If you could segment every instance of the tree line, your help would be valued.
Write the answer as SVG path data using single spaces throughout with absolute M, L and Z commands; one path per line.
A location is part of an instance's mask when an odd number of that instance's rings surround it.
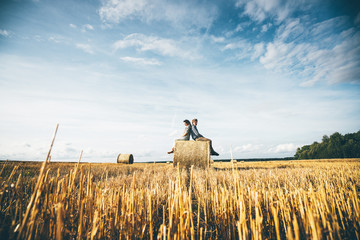
M 360 130 L 355 133 L 351 133 L 343 135 L 337 132 L 334 133 L 329 137 L 326 135 L 323 136 L 321 143 L 315 142 L 310 145 L 306 145 L 302 147 L 297 149 L 295 156 L 294 154 L 294 159 L 313 159 L 336 158 L 360 158 Z

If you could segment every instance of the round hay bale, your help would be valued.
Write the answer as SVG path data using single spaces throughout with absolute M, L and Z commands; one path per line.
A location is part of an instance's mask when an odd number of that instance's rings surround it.
M 133 155 L 131 154 L 119 154 L 117 158 L 117 163 L 132 164 L 133 164 L 134 160 Z

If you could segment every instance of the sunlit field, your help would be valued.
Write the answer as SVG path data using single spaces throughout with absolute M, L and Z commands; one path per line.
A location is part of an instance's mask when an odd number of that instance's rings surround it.
M 333 159 L 325 160 L 254 162 L 240 162 L 232 163 L 216 162 L 208 169 L 181 169 L 165 163 L 137 163 L 130 165 L 113 164 L 6 162 L 0 162 L 0 239 L 359 239 L 360 225 L 360 207 L 359 202 L 360 180 L 360 159 Z

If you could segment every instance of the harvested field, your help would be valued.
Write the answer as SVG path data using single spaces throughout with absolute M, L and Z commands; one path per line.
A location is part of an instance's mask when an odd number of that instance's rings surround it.
M 108 164 L 62 163 L 6 162 L 0 162 L 0 239 L 171 239 L 355 239 L 359 239 L 360 207 L 359 201 L 360 181 L 360 159 L 333 159 L 326 160 L 219 163 L 214 163 L 210 169 L 180 169 L 168 164 L 149 164 L 135 163 L 131 165 Z

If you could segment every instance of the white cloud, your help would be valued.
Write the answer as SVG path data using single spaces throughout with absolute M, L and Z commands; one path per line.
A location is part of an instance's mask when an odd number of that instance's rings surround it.
M 343 16 L 333 18 L 314 24 L 308 23 L 306 22 L 300 23 L 305 26 L 309 31 L 308 35 L 305 35 L 305 37 L 310 39 L 318 45 L 323 46 L 332 46 L 344 40 L 343 38 L 339 38 L 338 34 L 342 31 L 343 31 L 349 28 L 347 26 L 346 28 L 347 17 Z M 334 29 L 336 29 L 336 32 L 334 32 Z
M 260 150 L 260 149 L 264 147 L 263 146 L 262 144 L 255 145 L 251 144 L 245 144 L 247 145 L 238 146 L 234 148 L 233 152 L 236 153 L 252 152 Z
M 11 34 L 6 30 L 4 30 L 0 29 L 0 35 L 7 37 Z
M 99 10 L 99 14 L 103 22 L 118 23 L 126 19 L 139 19 L 145 22 L 160 21 L 170 22 L 172 25 L 179 26 L 195 27 L 199 28 L 203 27 L 207 28 L 210 26 L 217 14 L 217 9 L 212 5 L 208 4 L 206 5 L 201 2 L 197 4 L 195 1 L 177 1 L 155 0 L 104 0 L 100 9 Z
M 243 31 L 246 26 L 245 27 L 243 23 L 240 23 L 240 25 L 239 23 L 234 31 L 237 32 Z
M 114 43 L 113 47 L 116 50 L 122 49 L 130 47 L 135 47 L 137 51 L 143 52 L 147 51 L 151 51 L 158 54 L 163 55 L 161 56 L 180 57 L 186 59 L 195 59 L 199 57 L 196 54 L 188 50 L 184 50 L 181 46 L 180 42 L 171 39 L 161 38 L 154 36 L 147 36 L 139 33 L 135 33 L 127 36 L 125 38 Z
M 81 31 L 82 32 L 92 31 L 96 29 L 91 25 L 89 24 L 85 24 L 79 27 L 79 28 Z M 78 27 L 77 25 L 70 23 L 69 26 L 70 28 L 77 29 Z
M 89 30 L 92 31 L 94 30 L 94 27 L 93 26 L 89 24 L 86 24 L 82 26 L 82 30 L 80 31 L 85 32 Z
M 268 24 L 264 24 L 261 28 L 261 32 L 267 32 L 270 27 L 272 27 L 272 24 L 270 23 L 266 23 Z
M 225 32 L 225 36 L 229 38 L 230 37 L 235 34 L 235 33 L 244 31 L 247 27 L 251 25 L 251 22 L 249 21 L 245 22 L 242 22 L 238 24 L 234 30 L 230 31 L 229 30 L 226 34 Z
M 251 48 L 251 43 L 248 42 L 248 41 L 241 39 L 227 44 L 225 46 L 222 50 L 228 50 L 241 49 L 245 51 L 246 50 L 250 48 Z
M 288 43 L 277 41 L 267 44 L 265 54 L 260 57 L 260 62 L 268 69 L 272 69 L 280 72 L 294 74 L 298 75 L 300 79 L 306 79 L 302 86 L 310 86 L 319 81 L 325 80 L 329 83 L 348 82 L 360 82 L 360 32 L 355 32 L 353 29 L 342 33 L 338 39 L 343 41 L 329 49 L 320 47 L 313 44 L 305 43 L 297 44 L 292 42 Z M 347 38 L 342 38 L 341 35 L 347 35 Z
M 263 54 L 265 50 L 265 46 L 264 42 L 260 42 L 262 43 L 255 44 L 253 48 L 254 49 L 253 54 L 251 58 L 252 60 L 256 59 Z
M 319 81 L 323 81 L 330 84 L 342 82 L 360 83 L 360 31 L 355 27 L 351 28 L 348 24 L 348 18 L 344 17 L 337 17 L 314 23 L 314 21 L 307 16 L 299 18 L 290 18 L 280 24 L 277 28 L 273 41 L 256 43 L 254 40 L 239 38 L 225 41 L 226 45 L 221 49 L 224 51 L 232 50 L 231 52 L 236 59 L 240 60 L 245 59 L 258 60 L 265 68 L 284 75 L 295 77 L 296 80 L 301 82 L 300 86 L 312 86 Z M 265 8 L 270 9 L 272 5 Z
M 220 43 L 225 41 L 225 38 L 223 37 L 219 37 L 211 36 L 211 40 L 216 43 Z
M 291 41 L 295 39 L 303 34 L 305 30 L 302 23 L 301 24 L 300 19 L 296 18 L 297 19 L 292 19 L 288 20 L 285 24 L 280 25 L 278 29 L 277 28 L 277 33 L 276 37 L 277 39 L 285 42 L 286 41 L 290 39 Z
M 88 24 L 87 24 L 83 26 L 85 29 L 90 30 L 94 30 L 94 27 L 92 25 Z
M 94 52 L 91 46 L 92 45 L 79 43 L 77 45 L 76 43 L 76 48 L 80 49 L 87 53 L 92 54 L 94 54 Z
M 228 50 L 236 50 L 235 53 L 236 58 L 240 60 L 243 59 L 249 58 L 253 61 L 256 60 L 265 53 L 265 48 L 266 46 L 264 42 L 256 43 L 256 44 L 248 42 L 247 40 L 240 39 L 238 41 L 226 44 L 224 48 L 223 46 L 223 51 Z
M 162 63 L 156 59 L 137 58 L 133 57 L 121 57 L 120 59 L 126 62 L 129 62 L 142 65 L 161 65 Z
M 296 146 L 292 143 L 287 143 L 285 144 L 280 144 L 274 147 L 269 149 L 268 152 L 273 153 L 292 153 L 292 155 L 297 148 L 297 146 Z
M 264 21 L 266 17 L 266 13 L 256 2 L 252 1 L 251 2 L 247 2 L 245 5 L 245 14 L 249 15 L 251 18 L 255 20 L 260 22 Z
M 48 40 L 55 43 L 67 43 L 68 41 L 69 40 L 65 37 L 60 35 L 53 35 L 55 36 L 50 36 Z
M 138 14 L 145 10 L 145 6 L 148 4 L 146 0 L 123 0 L 125 1 L 118 0 L 114 0 L 112 1 L 102 1 L 102 6 L 99 11 L 100 16 L 103 20 L 118 23 L 122 20 L 136 14 Z
M 240 40 L 240 41 L 232 43 L 227 44 L 222 50 L 237 50 L 232 52 L 236 53 L 235 54 L 235 58 L 238 60 L 248 59 L 252 57 L 253 53 L 253 47 L 250 43 L 246 41 Z
M 350 82 L 360 82 L 360 32 L 355 28 L 346 28 L 346 17 L 336 17 L 319 23 L 313 24 L 305 19 L 290 19 L 280 25 L 276 32 L 275 40 L 266 44 L 264 54 L 256 54 L 260 48 L 254 47 L 253 59 L 259 56 L 259 62 L 265 66 L 265 68 L 292 75 L 303 81 L 300 86 L 311 86 L 320 81 L 325 81 L 329 83 Z M 341 32 L 337 33 L 332 30 L 339 29 Z
M 262 22 L 268 18 L 274 18 L 278 22 L 282 22 L 295 11 L 299 10 L 301 8 L 308 8 L 307 0 L 299 1 L 292 1 L 270 0 L 238 0 L 235 7 L 244 8 L 244 14 L 249 16 L 253 20 L 258 22 Z

